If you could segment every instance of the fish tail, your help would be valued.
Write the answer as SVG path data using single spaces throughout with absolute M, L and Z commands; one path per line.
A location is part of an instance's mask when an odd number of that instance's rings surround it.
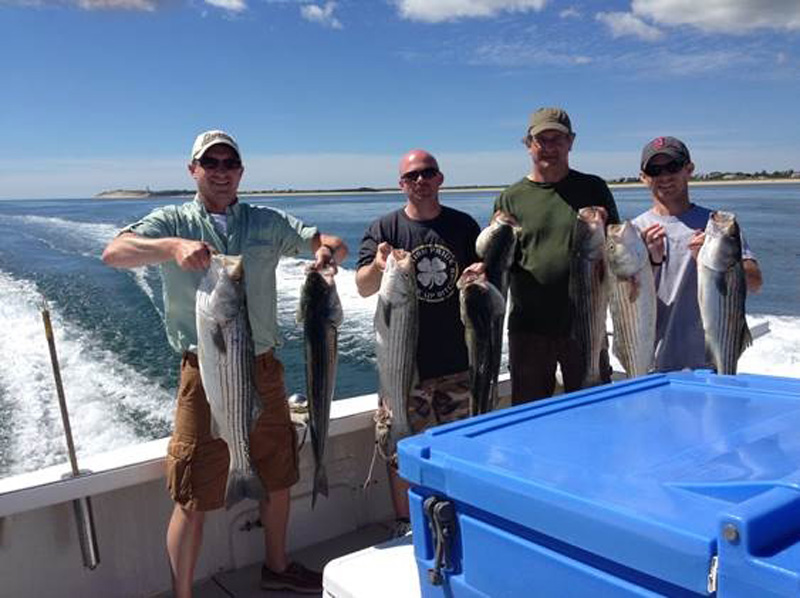
M 328 483 L 327 473 L 324 465 L 320 464 L 315 470 L 312 497 L 312 510 L 315 506 L 318 494 L 323 494 L 327 499 L 329 490 Z
M 243 499 L 248 498 L 255 500 L 260 500 L 264 499 L 266 495 L 263 484 L 255 473 L 238 470 L 233 470 L 229 472 L 226 490 L 226 497 L 225 504 L 228 509 Z

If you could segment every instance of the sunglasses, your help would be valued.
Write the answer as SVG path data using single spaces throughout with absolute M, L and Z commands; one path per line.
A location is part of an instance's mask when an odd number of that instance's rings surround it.
M 424 179 L 428 180 L 433 178 L 439 174 L 439 170 L 433 167 L 429 167 L 421 170 L 411 171 L 404 173 L 401 177 L 402 180 L 408 182 L 413 182 L 417 181 L 420 176 Z
M 221 167 L 224 170 L 238 170 L 242 165 L 241 159 L 233 158 L 219 159 L 207 156 L 203 156 L 196 162 L 205 170 L 216 170 Z
M 531 138 L 533 144 L 540 149 L 551 146 L 557 146 L 566 145 L 570 139 L 570 136 L 562 133 L 549 136 L 536 135 Z
M 665 164 L 658 165 L 654 164 L 647 165 L 644 170 L 645 174 L 650 177 L 656 177 L 664 173 L 674 174 L 683 169 L 686 164 L 684 161 L 674 160 Z

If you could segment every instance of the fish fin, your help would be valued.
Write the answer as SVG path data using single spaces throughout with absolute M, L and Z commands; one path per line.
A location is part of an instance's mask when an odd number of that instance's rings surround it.
M 220 427 L 218 423 L 216 418 L 212 416 L 210 419 L 210 435 L 214 438 L 221 438 Z
M 640 294 L 640 280 L 635 276 L 628 279 L 628 295 L 630 303 L 635 303 L 638 298 Z
M 214 345 L 219 352 L 223 355 L 227 353 L 227 349 L 221 325 L 215 325 L 211 332 L 211 338 Z
M 721 297 L 727 296 L 729 291 L 728 289 L 727 278 L 726 273 L 714 273 L 714 284 Z
M 595 275 L 596 274 L 601 284 L 605 282 L 607 274 L 606 264 L 604 259 L 598 259 L 593 261 L 592 267 L 595 271 Z
M 341 302 L 337 292 L 333 289 L 330 301 L 331 323 L 337 329 L 343 321 L 343 310 Z
M 324 464 L 320 464 L 316 469 L 314 478 L 312 496 L 312 510 L 315 506 L 316 500 L 318 495 L 321 494 L 327 498 L 329 493 L 329 490 L 327 474 Z
M 388 302 L 384 301 L 379 297 L 376 312 L 376 317 L 388 328 L 390 327 L 391 319 L 391 306 Z
M 739 356 L 749 347 L 753 344 L 753 338 L 750 330 L 747 324 L 746 320 L 743 319 L 742 325 L 743 331 L 740 348 L 739 349 Z

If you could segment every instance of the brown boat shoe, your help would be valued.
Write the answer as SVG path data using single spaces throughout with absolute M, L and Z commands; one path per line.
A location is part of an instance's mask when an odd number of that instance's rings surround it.
M 305 594 L 319 594 L 323 591 L 322 578 L 322 573 L 311 570 L 296 562 L 291 562 L 283 572 L 275 572 L 266 567 L 266 565 L 262 566 L 261 575 L 261 587 L 264 590 L 277 591 L 290 591 Z

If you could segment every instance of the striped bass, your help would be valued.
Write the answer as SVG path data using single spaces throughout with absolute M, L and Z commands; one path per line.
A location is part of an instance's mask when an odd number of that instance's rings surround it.
M 705 239 L 697 257 L 698 279 L 698 299 L 705 337 L 706 350 L 719 374 L 735 374 L 739 357 L 753 341 L 745 319 L 746 280 L 742 262 L 742 243 L 738 224 L 733 213 L 715 211 L 710 215 L 705 231 Z
M 312 497 L 312 509 L 315 505 L 318 493 L 328 497 L 328 482 L 324 461 L 325 449 L 329 426 L 331 403 L 334 395 L 338 357 L 338 329 L 342 321 L 342 309 L 334 280 L 335 268 L 328 267 L 320 270 L 308 269 L 301 292 L 297 318 L 303 325 L 305 344 L 306 388 L 309 412 L 309 423 L 315 467 Z
M 583 354 L 583 369 L 582 388 L 601 384 L 600 361 L 600 353 L 606 342 L 606 313 L 608 305 L 608 291 L 605 255 L 605 236 L 604 231 L 607 214 L 603 207 L 586 207 L 580 209 L 575 222 L 571 247 L 569 286 L 569 295 L 572 308 L 572 336 L 578 342 Z
M 415 266 L 410 253 L 400 249 L 394 249 L 388 256 L 380 285 L 374 324 L 376 336 L 376 355 L 379 377 L 381 398 L 390 418 L 388 430 L 377 440 L 386 459 L 392 459 L 395 454 L 397 441 L 411 434 L 407 411 L 410 392 L 417 377 L 416 358 L 418 331 L 418 304 Z
M 253 381 L 254 351 L 245 301 L 242 257 L 215 254 L 196 292 L 196 322 L 198 338 L 198 359 L 202 383 L 211 411 L 211 434 L 222 438 L 227 444 L 230 456 L 225 503 L 228 508 L 244 498 L 263 499 L 266 492 L 250 460 L 250 435 L 261 409 L 261 403 Z
M 518 225 L 512 216 L 503 212 L 498 212 L 489 225 L 481 231 L 476 241 L 476 252 L 478 256 L 484 263 L 488 280 L 500 293 L 504 300 L 506 300 L 509 283 L 510 270 L 514 260 L 517 243 Z
M 460 315 L 465 328 L 465 338 L 469 357 L 471 392 L 470 415 L 486 413 L 496 408 L 498 397 L 498 377 L 501 362 L 505 300 L 501 293 L 487 278 L 486 273 L 465 272 L 460 278 L 457 285 L 460 290 Z
M 621 224 L 609 224 L 606 230 L 606 251 L 609 273 L 609 303 L 613 326 L 613 350 L 629 378 L 646 374 L 652 369 L 655 351 L 657 301 L 654 278 L 647 248 L 639 232 L 629 220 Z

